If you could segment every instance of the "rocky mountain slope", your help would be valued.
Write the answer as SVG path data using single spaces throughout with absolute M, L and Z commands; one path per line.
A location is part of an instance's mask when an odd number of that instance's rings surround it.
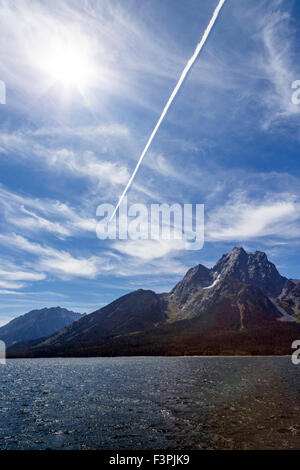
M 284 287 L 278 298 L 278 303 L 288 314 L 293 315 L 296 319 L 300 321 L 300 283 L 294 281 L 288 280 L 284 286 Z
M 81 343 L 95 341 L 100 337 L 108 337 L 121 335 L 150 328 L 162 323 L 166 321 L 166 306 L 163 299 L 152 291 L 139 289 L 120 298 L 108 305 L 83 318 L 79 321 L 65 328 L 46 340 L 45 344 L 50 345 L 60 343 L 67 344 L 77 342 Z

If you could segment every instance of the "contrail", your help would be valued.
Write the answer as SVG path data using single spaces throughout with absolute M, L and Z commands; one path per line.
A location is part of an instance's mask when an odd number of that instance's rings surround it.
M 147 143 L 129 180 L 126 187 L 123 192 L 110 218 L 111 221 L 116 213 L 121 203 L 133 181 L 136 174 L 142 162 L 144 157 L 148 150 L 163 120 L 166 114 L 183 83 L 189 71 L 193 65 L 196 60 L 208 37 L 218 17 L 220 11 L 224 4 L 226 0 L 220 0 L 206 29 L 201 40 L 197 45 L 195 50 L 192 56 L 188 61 L 167 103 L 164 108 L 162 113 Z

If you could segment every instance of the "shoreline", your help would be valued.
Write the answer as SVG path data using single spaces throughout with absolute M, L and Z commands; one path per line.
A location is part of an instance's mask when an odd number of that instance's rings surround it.
M 176 356 L 172 355 L 168 356 L 74 356 L 40 357 L 11 357 L 6 358 L 7 362 L 9 360 L 26 359 L 30 360 L 37 359 L 99 359 L 118 359 L 139 358 L 145 358 L 143 359 L 149 358 L 153 359 L 154 358 L 161 358 L 159 359 L 168 358 L 244 358 L 242 357 L 249 358 L 267 358 L 278 357 L 292 357 L 292 354 L 288 355 L 186 355 Z

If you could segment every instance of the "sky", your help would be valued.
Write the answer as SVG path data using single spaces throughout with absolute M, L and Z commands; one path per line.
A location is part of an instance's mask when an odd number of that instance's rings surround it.
M 300 233 L 300 175 L 299 154 L 300 132 L 300 106 L 292 102 L 292 83 L 300 78 L 300 64 L 297 46 L 300 34 L 300 2 L 288 0 L 227 0 L 206 44 L 167 115 L 128 193 L 128 204 L 205 204 L 205 242 L 202 250 L 186 250 L 182 244 L 164 240 L 99 240 L 96 235 L 98 205 L 103 203 L 116 204 L 160 115 L 185 65 L 199 42 L 217 4 L 217 0 L 109 0 L 55 0 L 51 2 L 40 0 L 0 0 L 0 79 L 6 84 L 6 104 L 0 104 L 0 324 L 32 309 L 59 305 L 76 311 L 89 313 L 132 290 L 143 288 L 161 292 L 170 290 L 191 266 L 201 263 L 209 267 L 234 246 L 242 246 L 249 251 L 263 250 L 284 276 L 300 279 L 299 237 Z

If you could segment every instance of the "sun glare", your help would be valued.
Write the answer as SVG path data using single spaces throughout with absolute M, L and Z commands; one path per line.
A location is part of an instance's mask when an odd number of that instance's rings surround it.
M 65 42 L 61 40 L 54 40 L 43 58 L 43 68 L 51 80 L 58 82 L 65 88 L 75 87 L 84 88 L 90 84 L 92 77 L 94 68 L 92 63 L 87 45 L 82 42 L 73 40 Z

